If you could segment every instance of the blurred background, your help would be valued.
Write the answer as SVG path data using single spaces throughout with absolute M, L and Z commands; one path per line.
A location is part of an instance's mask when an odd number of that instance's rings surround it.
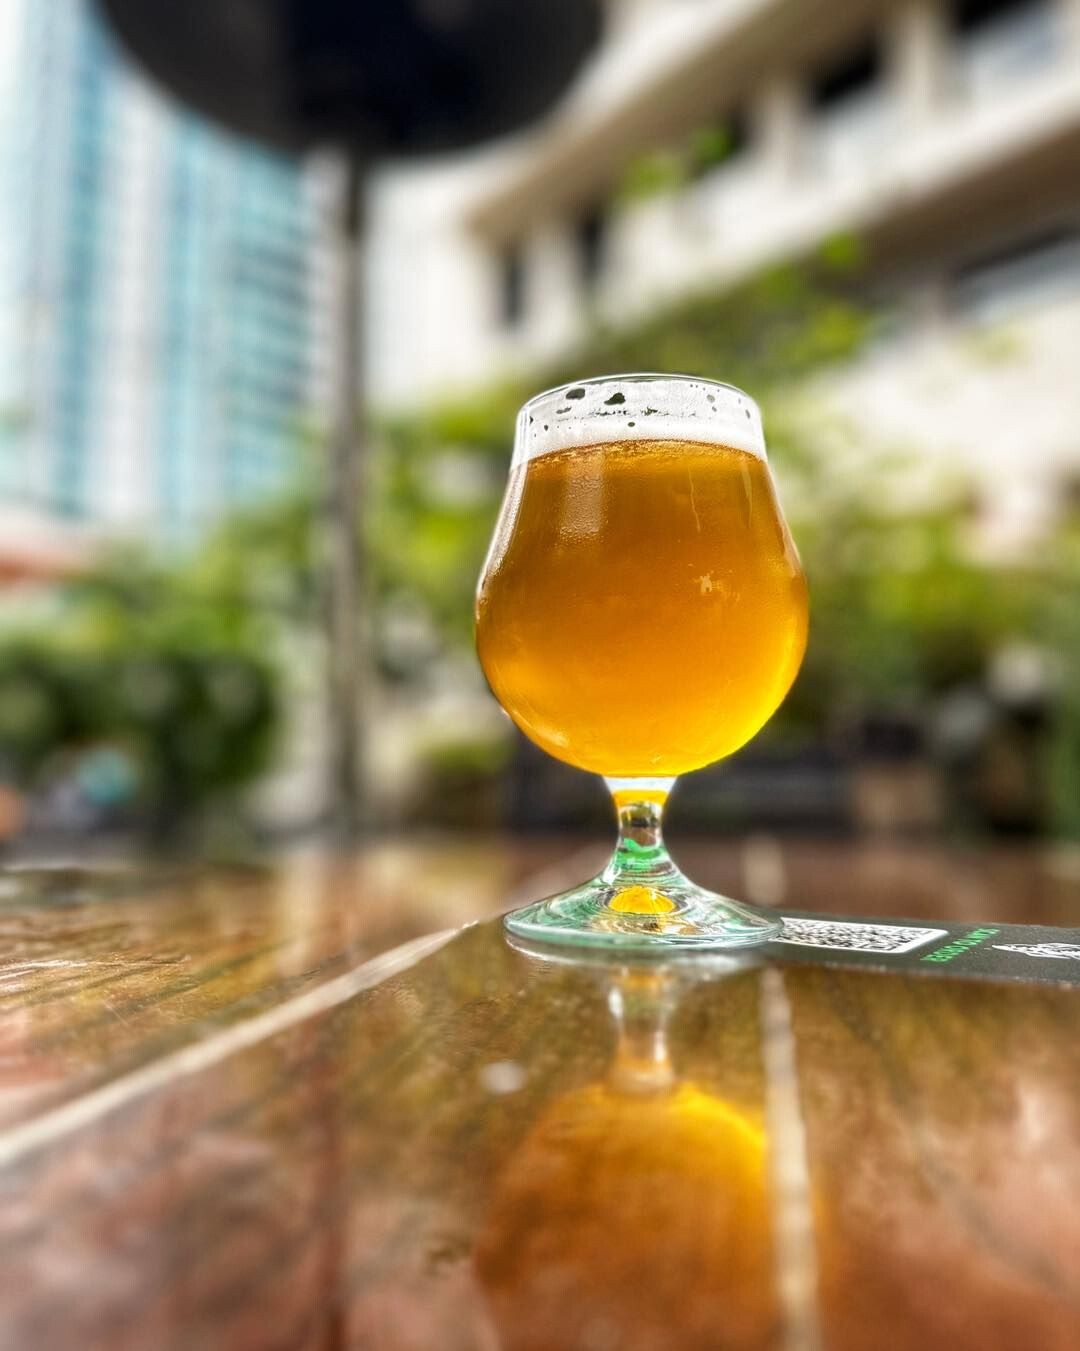
M 605 789 L 524 744 L 486 691 L 472 652 L 472 595 L 508 469 L 514 411 L 525 396 L 561 380 L 628 369 L 691 371 L 740 384 L 762 401 L 773 469 L 812 585 L 812 637 L 803 673 L 783 710 L 745 752 L 679 786 L 670 831 L 689 871 L 758 899 L 826 909 L 873 908 L 866 887 L 892 888 L 896 913 L 923 913 L 965 878 L 1024 897 L 1030 919 L 1074 920 L 1080 895 L 1080 36 L 1078 0 L 607 0 L 602 43 L 566 97 L 529 131 L 466 155 L 379 167 L 371 182 L 363 276 L 370 471 L 363 509 L 376 673 L 365 703 L 370 818 L 380 840 L 423 850 L 440 832 L 545 860 L 610 834 Z M 325 156 L 287 157 L 218 131 L 147 83 L 115 44 L 91 0 L 0 0 L 0 838 L 10 859 L 177 851 L 239 856 L 318 842 L 331 814 L 318 539 L 339 262 L 329 218 L 338 168 Z

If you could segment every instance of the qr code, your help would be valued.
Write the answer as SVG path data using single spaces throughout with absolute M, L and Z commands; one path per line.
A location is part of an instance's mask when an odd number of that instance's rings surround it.
M 1048 942 L 1044 943 L 1005 945 L 994 945 L 995 950 L 1014 953 L 1018 953 L 1038 958 L 1073 960 L 1080 961 L 1080 943 Z
M 947 934 L 943 929 L 855 922 L 794 918 L 784 918 L 782 934 L 777 941 L 795 945 L 886 954 L 904 953 L 920 947 Z

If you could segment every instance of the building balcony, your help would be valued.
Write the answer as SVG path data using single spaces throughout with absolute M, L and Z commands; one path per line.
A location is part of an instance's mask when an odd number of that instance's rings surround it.
M 825 120 L 807 119 L 801 130 L 801 153 L 794 171 L 780 176 L 762 153 L 748 153 L 735 164 L 668 197 L 626 207 L 616 218 L 608 270 L 601 289 L 606 317 L 619 321 L 658 301 L 701 286 L 730 283 L 764 265 L 806 253 L 835 233 L 856 233 L 875 243 L 875 255 L 901 252 L 919 235 L 925 243 L 929 222 L 939 231 L 934 248 L 947 245 L 949 236 L 977 236 L 984 221 L 1003 210 L 1001 184 L 1009 182 L 1011 199 L 1036 208 L 1040 200 L 1062 192 L 1080 151 L 1080 87 L 1074 62 L 1057 48 L 1057 60 L 1037 78 L 1000 84 L 995 99 L 977 97 L 948 99 L 934 118 L 912 125 L 882 98 L 861 99 Z
M 961 0 L 903 7 L 868 30 L 846 6 L 825 5 L 823 25 L 807 36 L 804 11 L 783 0 L 702 0 L 702 5 L 672 6 L 668 24 L 628 22 L 580 103 L 529 145 L 478 175 L 463 196 L 462 220 L 469 238 L 468 264 L 460 264 L 461 311 L 473 314 L 473 337 L 465 341 L 460 321 L 438 341 L 432 383 L 540 365 L 573 345 L 595 318 L 618 325 L 691 292 L 722 288 L 777 262 L 809 254 L 838 233 L 858 235 L 883 274 L 991 251 L 1033 220 L 1075 211 L 1075 173 L 1080 155 L 1080 0 L 1030 0 L 1009 4 Z M 615 201 L 621 174 L 635 157 L 668 146 L 685 149 L 696 130 L 731 117 L 744 119 L 745 140 L 732 158 L 678 190 L 627 204 Z M 500 262 L 512 253 L 521 258 L 520 312 L 508 319 L 500 302 Z M 603 216 L 603 245 L 596 266 L 582 267 L 581 222 L 589 214 Z M 789 54 L 754 76 L 764 52 Z M 409 348 L 408 387 L 415 382 L 415 353 Z

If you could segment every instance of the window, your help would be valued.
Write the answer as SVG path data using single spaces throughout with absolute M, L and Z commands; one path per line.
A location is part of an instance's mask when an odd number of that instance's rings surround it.
M 1001 320 L 1041 302 L 1080 290 L 1080 228 L 1069 226 L 1046 231 L 972 260 L 955 272 L 950 289 L 951 308 L 960 317 L 985 322 Z
M 506 248 L 499 260 L 499 309 L 501 321 L 505 327 L 518 327 L 525 318 L 525 288 L 526 274 L 524 254 L 520 244 L 512 244 Z
M 861 173 L 878 158 L 889 133 L 889 104 L 881 49 L 876 39 L 868 39 L 831 65 L 821 69 L 809 86 L 808 99 L 812 115 L 810 147 L 816 167 L 830 176 L 843 177 Z
M 882 62 L 880 49 L 876 41 L 868 41 L 836 63 L 822 70 L 812 82 L 810 89 L 810 105 L 816 113 L 827 114 L 876 91 L 882 80 Z
M 577 224 L 576 230 L 580 267 L 580 278 L 587 292 L 594 289 L 603 273 L 605 261 L 606 232 L 606 218 L 600 208 L 595 208 L 581 217 Z
M 1054 8 L 1054 0 L 953 0 L 951 7 L 952 25 L 955 32 L 959 34 L 977 33 L 1007 20 Z
M 1053 0 L 953 0 L 950 9 L 951 24 L 956 50 L 958 83 L 968 95 L 989 100 L 999 92 L 1001 83 L 1041 71 L 1054 62 L 1063 40 L 1060 6 Z

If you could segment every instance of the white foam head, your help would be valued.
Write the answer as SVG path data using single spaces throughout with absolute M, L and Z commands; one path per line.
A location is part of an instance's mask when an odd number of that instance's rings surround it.
M 760 411 L 754 400 L 736 387 L 692 376 L 657 374 L 632 374 L 596 378 L 558 387 L 537 395 L 524 405 L 518 417 L 513 463 L 522 463 L 547 453 L 605 443 L 665 440 L 676 440 L 726 446 L 766 459 Z

